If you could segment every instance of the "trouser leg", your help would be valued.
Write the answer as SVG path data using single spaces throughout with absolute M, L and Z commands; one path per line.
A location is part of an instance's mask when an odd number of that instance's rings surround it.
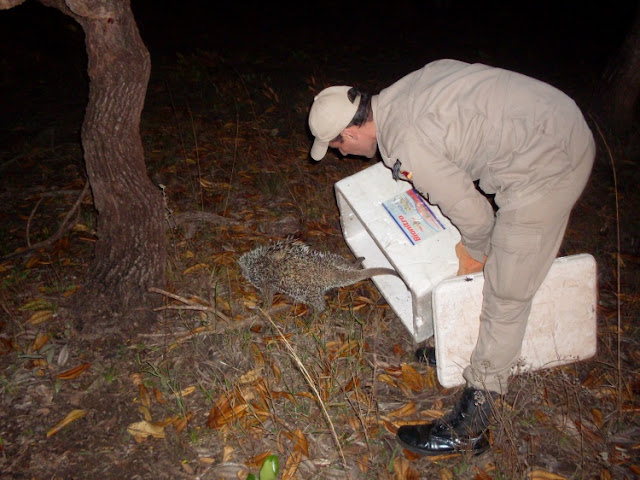
M 476 388 L 494 391 L 502 394 L 506 393 L 510 368 L 518 360 L 534 295 L 547 273 L 558 251 L 567 224 L 568 213 L 562 219 L 554 215 L 555 223 L 544 229 L 528 227 L 519 229 L 520 235 L 525 234 L 534 239 L 540 248 L 536 251 L 532 249 L 516 250 L 506 245 L 492 245 L 492 251 L 485 266 L 485 283 L 478 341 L 471 357 L 471 364 L 465 371 L 465 377 L 470 385 Z M 512 211 L 502 215 L 495 227 L 500 230 L 502 224 L 508 221 L 506 228 L 515 229 L 515 217 L 524 212 Z M 506 241 L 516 241 L 512 238 Z
M 484 269 L 485 283 L 478 341 L 472 354 L 470 364 L 463 373 L 469 387 L 493 391 L 506 394 L 510 369 L 519 357 L 530 311 L 533 297 L 547 274 L 556 256 L 562 241 L 572 207 L 582 191 L 590 172 L 593 159 L 593 151 L 584 160 L 545 197 L 523 207 L 498 213 L 491 243 L 492 247 Z

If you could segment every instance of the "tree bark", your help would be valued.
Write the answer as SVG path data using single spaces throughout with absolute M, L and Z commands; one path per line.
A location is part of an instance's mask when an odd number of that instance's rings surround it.
M 149 296 L 148 287 L 163 287 L 165 283 L 166 229 L 163 200 L 160 190 L 152 184 L 147 175 L 139 126 L 150 73 L 150 55 L 141 38 L 128 0 L 41 0 L 43 4 L 57 8 L 77 21 L 84 29 L 88 56 L 89 98 L 81 133 L 87 172 L 98 216 L 97 233 L 94 255 L 81 289 L 72 305 L 74 316 L 85 321 L 79 326 L 97 332 L 115 319 L 126 330 L 130 319 L 140 320 L 152 318 L 151 309 L 160 300 L 157 295 Z

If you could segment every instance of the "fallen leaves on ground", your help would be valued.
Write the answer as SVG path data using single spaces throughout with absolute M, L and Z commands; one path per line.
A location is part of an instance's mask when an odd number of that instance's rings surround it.
M 81 418 L 86 415 L 87 411 L 82 409 L 76 409 L 68 413 L 65 417 L 46 433 L 46 437 L 48 438 L 54 435 L 60 431 L 67 426 Z

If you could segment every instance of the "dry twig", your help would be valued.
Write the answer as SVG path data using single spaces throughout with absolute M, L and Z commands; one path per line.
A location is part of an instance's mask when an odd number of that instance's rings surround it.
M 348 476 L 348 468 L 345 457 L 331 418 L 320 395 L 314 382 L 309 373 L 290 343 L 280 329 L 266 312 L 260 310 L 267 319 L 276 330 L 278 334 L 281 338 L 294 361 L 302 373 L 306 381 L 316 397 L 324 415 L 328 423 L 334 440 L 342 460 L 343 466 Z
M 158 293 L 165 296 L 183 303 L 184 305 L 167 305 L 155 308 L 154 311 L 169 310 L 167 309 L 176 310 L 193 310 L 206 312 L 214 314 L 222 320 L 229 323 L 232 320 L 214 307 L 207 303 L 203 303 L 202 299 L 198 298 L 186 298 L 176 294 L 154 287 L 150 287 L 147 291 L 154 293 Z
M 89 189 L 89 182 L 87 181 L 82 191 L 70 211 L 65 216 L 59 228 L 52 236 L 45 240 L 31 245 L 29 237 L 30 224 L 35 212 L 42 200 L 42 198 L 38 201 L 31 213 L 27 225 L 27 247 L 22 250 L 8 254 L 1 258 L 5 259 L 19 255 L 23 255 L 34 250 L 42 248 L 48 248 L 74 227 L 78 221 L 80 212 L 79 206 L 84 199 Z M 71 218 L 75 213 L 75 218 Z
M 617 323 L 617 363 L 618 391 L 617 401 L 620 410 L 623 402 L 623 384 L 621 360 L 621 334 L 622 330 L 621 319 L 621 303 L 620 299 L 621 293 L 621 251 L 620 228 L 619 198 L 618 194 L 617 173 L 612 153 L 607 141 L 598 123 L 593 119 L 595 125 L 607 151 L 611 166 L 613 176 L 615 200 L 616 236 L 616 247 L 617 251 L 616 260 L 616 291 Z
M 174 215 L 172 218 L 176 226 L 180 226 L 184 227 L 186 231 L 185 236 L 187 239 L 191 238 L 195 235 L 197 223 L 207 223 L 217 225 L 239 225 L 238 221 L 209 212 L 199 211 L 190 211 Z

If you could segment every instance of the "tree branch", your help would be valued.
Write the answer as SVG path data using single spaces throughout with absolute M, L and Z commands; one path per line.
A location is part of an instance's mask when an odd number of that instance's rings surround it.
M 0 0 L 0 10 L 4 10 L 12 8 L 21 4 L 26 0 Z

